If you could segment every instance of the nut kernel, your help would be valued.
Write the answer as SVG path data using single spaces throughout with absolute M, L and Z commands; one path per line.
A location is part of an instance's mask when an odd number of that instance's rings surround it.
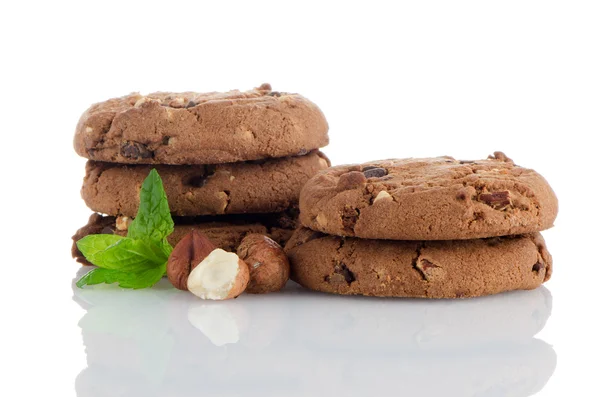
M 124 231 L 128 230 L 128 228 L 132 222 L 131 218 L 127 216 L 118 216 L 116 220 L 116 226 L 117 230 Z
M 383 190 L 379 192 L 373 201 L 373 204 L 376 204 L 377 202 L 384 201 L 390 201 L 394 199 L 392 197 L 387 191 Z

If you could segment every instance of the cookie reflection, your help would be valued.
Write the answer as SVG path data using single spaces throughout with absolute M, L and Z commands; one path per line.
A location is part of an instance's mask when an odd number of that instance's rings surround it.
M 225 302 L 206 302 L 172 288 L 165 281 L 152 289 L 131 291 L 105 286 L 81 290 L 74 287 L 74 298 L 86 311 L 80 322 L 87 358 L 87 366 L 76 379 L 77 396 L 190 396 L 198 394 L 260 396 L 374 395 L 378 393 L 427 396 L 493 396 L 502 395 L 529 396 L 540 390 L 555 370 L 556 356 L 551 346 L 533 337 L 544 327 L 551 312 L 551 295 L 545 288 L 463 301 L 434 301 L 378 299 L 328 296 L 307 291 L 291 283 L 282 293 L 265 296 L 244 295 L 238 299 Z

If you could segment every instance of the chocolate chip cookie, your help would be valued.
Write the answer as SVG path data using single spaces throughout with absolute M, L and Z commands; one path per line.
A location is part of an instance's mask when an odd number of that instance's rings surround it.
M 228 251 L 235 252 L 242 239 L 248 234 L 255 233 L 267 235 L 284 247 L 297 225 L 297 208 L 291 208 L 283 212 L 257 215 L 229 215 L 194 217 L 174 217 L 175 228 L 173 232 L 168 238 L 169 243 L 174 246 L 188 233 L 193 229 L 201 231 L 218 247 Z M 90 265 L 75 244 L 79 239 L 91 234 L 115 234 L 123 236 L 127 236 L 127 229 L 132 220 L 128 217 L 105 216 L 95 213 L 90 216 L 87 224 L 81 228 L 73 235 L 72 255 L 79 263 Z
M 546 248 L 543 238 L 539 233 L 483 239 L 444 241 L 401 241 L 348 238 L 323 234 L 306 228 L 299 228 L 284 247 L 290 259 L 292 279 L 307 288 L 324 292 L 348 295 L 352 294 L 387 297 L 456 298 L 483 296 L 511 290 L 534 289 L 550 278 L 552 270 L 552 259 Z
M 259 161 L 209 165 L 155 165 L 121 165 L 113 163 L 88 161 L 82 191 L 82 197 L 90 209 L 103 214 L 136 216 L 139 205 L 139 191 L 142 183 L 152 168 L 156 168 L 162 179 L 172 214 L 180 216 L 194 216 L 201 215 L 278 212 L 297 204 L 300 191 L 304 184 L 320 170 L 327 168 L 330 164 L 328 159 L 318 150 L 305 155 Z
M 518 166 L 501 152 L 497 152 L 486 160 L 474 161 L 463 161 L 448 157 L 416 159 L 401 159 L 377 161 L 366 164 L 334 167 L 322 172 L 307 182 L 300 195 L 300 220 L 303 225 L 317 231 L 337 235 L 376 239 L 417 240 L 442 240 L 469 239 L 536 232 L 552 227 L 558 211 L 557 198 L 546 180 L 533 170 Z
M 328 125 L 323 114 L 315 104 L 298 94 L 272 91 L 270 84 L 264 84 L 257 88 L 246 92 L 234 91 L 222 93 L 195 93 L 191 92 L 175 93 L 159 92 L 144 96 L 136 93 L 92 105 L 81 117 L 76 129 L 74 147 L 78 154 L 91 160 L 132 164 L 216 164 L 304 154 L 328 144 Z

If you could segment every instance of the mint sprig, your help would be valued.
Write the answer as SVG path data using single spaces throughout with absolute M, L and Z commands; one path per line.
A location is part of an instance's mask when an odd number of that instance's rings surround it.
M 137 289 L 150 287 L 160 280 L 165 273 L 167 261 L 172 249 L 166 238 L 173 232 L 174 226 L 161 178 L 154 168 L 143 182 L 140 194 L 140 204 L 138 212 L 134 220 L 129 227 L 127 237 L 107 234 L 89 235 L 77 241 L 77 246 L 87 260 L 98 267 L 85 275 L 75 284 L 80 288 L 86 285 L 119 283 L 120 287 Z

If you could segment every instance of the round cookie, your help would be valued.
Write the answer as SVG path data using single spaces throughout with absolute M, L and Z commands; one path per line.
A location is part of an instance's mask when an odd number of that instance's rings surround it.
M 243 93 L 236 90 L 223 93 L 195 93 L 191 92 L 175 93 L 160 92 L 143 96 L 136 93 L 92 105 L 81 117 L 76 128 L 74 147 L 78 154 L 91 160 L 133 164 L 215 164 L 303 154 L 328 144 L 328 125 L 323 114 L 316 105 L 298 94 L 272 91 L 270 84 L 264 84 L 257 88 Z
M 440 298 L 459 298 L 489 295 L 505 291 L 534 289 L 550 278 L 552 269 L 552 260 L 539 233 L 486 239 L 443 241 L 401 241 L 348 238 L 327 235 L 304 228 L 299 228 L 285 246 L 291 264 L 291 279 L 309 289 L 336 294 L 399 297 Z
M 361 165 L 337 166 L 322 172 L 307 182 L 300 195 L 300 221 L 306 227 L 329 234 L 377 239 L 412 240 L 442 240 L 469 239 L 536 232 L 552 227 L 558 211 L 557 198 L 546 180 L 535 171 L 517 166 L 501 152 L 496 152 L 486 160 L 474 161 L 461 161 L 448 157 L 416 159 L 397 159 L 377 161 Z
M 304 184 L 319 171 L 329 166 L 329 161 L 319 150 L 306 155 L 259 161 L 209 165 L 155 165 L 120 165 L 113 163 L 88 161 L 81 194 L 87 206 L 94 211 L 111 215 L 136 216 L 139 205 L 139 191 L 142 183 L 152 168 L 156 168 L 162 179 L 172 214 L 179 216 L 193 216 L 202 215 L 279 212 L 297 204 L 300 191 Z
M 267 235 L 284 247 L 296 227 L 297 212 L 294 208 L 284 212 L 260 215 L 227 215 L 215 217 L 174 217 L 175 228 L 172 234 L 167 239 L 173 247 L 191 230 L 195 229 L 206 235 L 214 245 L 227 251 L 235 252 L 242 239 L 248 234 L 255 233 Z M 73 235 L 72 256 L 79 262 L 86 265 L 90 264 L 76 246 L 77 241 L 90 234 L 114 234 L 126 236 L 129 219 L 125 217 L 103 216 L 94 212 L 90 217 L 87 224 L 81 228 Z

